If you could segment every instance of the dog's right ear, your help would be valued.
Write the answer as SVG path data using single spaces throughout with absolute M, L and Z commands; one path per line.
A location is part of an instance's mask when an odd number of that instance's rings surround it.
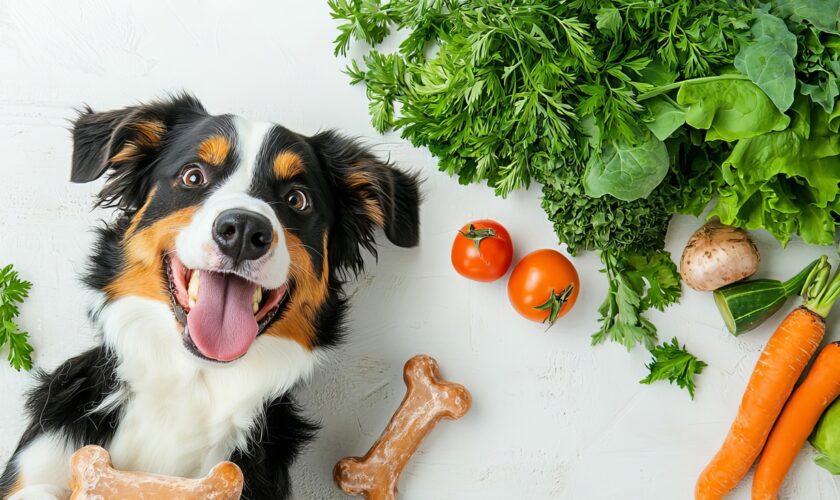
M 190 115 L 206 115 L 206 111 L 196 98 L 187 94 L 181 94 L 168 99 L 106 112 L 94 112 L 88 107 L 82 110 L 73 127 L 73 138 L 74 146 L 72 159 L 71 182 L 86 183 L 99 178 L 107 173 L 109 179 L 98 196 L 98 206 L 116 207 L 126 210 L 136 209 L 143 203 L 152 183 L 149 173 L 167 132 L 176 122 Z

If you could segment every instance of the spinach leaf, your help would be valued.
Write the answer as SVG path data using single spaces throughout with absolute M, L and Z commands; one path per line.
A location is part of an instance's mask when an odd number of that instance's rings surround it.
M 651 116 L 645 123 L 647 127 L 660 141 L 664 141 L 669 137 L 680 127 L 685 123 L 686 119 L 685 114 L 685 110 L 675 102 L 668 98 L 661 97 L 661 98 L 652 99 L 647 105 L 647 109 Z
M 812 48 L 806 45 L 806 53 L 799 64 L 801 72 L 799 76 L 800 84 L 800 93 L 809 96 L 813 102 L 820 105 L 826 113 L 831 113 L 840 92 L 840 53 L 834 51 L 823 46 L 818 39 Z M 804 32 L 806 40 L 812 38 L 809 30 Z
M 761 11 L 756 11 L 756 18 L 751 30 L 754 38 L 751 42 L 742 46 L 734 61 L 735 67 L 742 73 L 748 76 L 773 102 L 780 112 L 785 112 L 793 102 L 796 81 L 794 65 L 794 58 L 797 52 L 797 40 L 795 35 L 790 32 L 782 19 Z
M 840 0 L 776 0 L 777 9 L 776 12 L 781 16 L 786 18 L 790 17 L 792 21 L 797 22 L 804 20 L 810 23 L 821 31 L 833 33 L 840 33 Z
M 722 79 L 710 81 L 686 81 L 680 88 L 677 95 L 677 103 L 686 108 L 686 121 L 691 127 L 707 130 L 706 141 L 722 140 L 730 142 L 740 139 L 761 135 L 771 131 L 784 130 L 790 122 L 789 117 L 779 111 L 765 93 L 757 86 L 748 80 L 734 79 Z
M 651 136 L 634 144 L 623 141 L 606 143 L 601 151 L 593 153 L 588 162 L 584 174 L 583 183 L 587 196 L 600 197 L 607 194 L 624 201 L 631 201 L 648 196 L 663 180 L 669 169 L 669 157 L 665 144 L 655 137 Z
M 840 92 L 837 79 L 834 73 L 830 72 L 826 72 L 824 77 L 818 83 L 814 85 L 802 82 L 800 86 L 800 92 L 804 95 L 809 96 L 813 102 L 820 105 L 826 113 L 830 113 Z

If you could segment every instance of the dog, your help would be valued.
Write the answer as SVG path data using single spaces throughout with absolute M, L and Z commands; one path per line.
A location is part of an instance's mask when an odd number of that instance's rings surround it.
M 310 374 L 322 355 L 341 341 L 347 301 L 342 289 L 345 282 L 363 270 L 363 252 L 376 254 L 375 237 L 379 228 L 398 247 L 413 247 L 419 242 L 419 177 L 378 158 L 357 142 L 330 130 L 306 137 L 276 124 L 250 121 L 234 115 L 210 115 L 196 98 L 186 93 L 106 113 L 83 108 L 73 125 L 72 182 L 84 183 L 107 177 L 96 204 L 116 209 L 115 219 L 98 227 L 96 242 L 84 281 L 97 298 L 89 316 L 101 335 L 99 344 L 48 373 L 41 373 L 25 404 L 31 420 L 0 479 L 0 498 L 68 498 L 69 456 L 82 445 L 96 444 L 109 449 L 115 468 L 198 478 L 219 461 L 232 460 L 245 475 L 244 499 L 280 499 L 290 497 L 290 465 L 318 428 L 304 417 L 289 390 Z

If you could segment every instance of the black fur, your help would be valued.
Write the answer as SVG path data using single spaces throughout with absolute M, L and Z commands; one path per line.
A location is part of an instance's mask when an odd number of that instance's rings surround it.
M 329 174 L 338 201 L 337 205 L 338 221 L 335 227 L 339 237 L 331 238 L 331 254 L 335 259 L 335 267 L 345 268 L 358 275 L 363 269 L 362 247 L 376 257 L 375 225 L 364 210 L 363 201 L 367 198 L 377 200 L 385 217 L 384 231 L 390 241 L 401 247 L 415 247 L 419 241 L 419 210 L 420 198 L 417 176 L 397 170 L 393 164 L 379 159 L 357 142 L 342 136 L 334 131 L 326 131 L 307 139 Z M 374 182 L 362 190 L 350 188 L 346 183 L 347 175 L 354 172 L 367 174 Z
M 54 432 L 65 436 L 74 448 L 90 444 L 105 446 L 113 436 L 120 418 L 122 408 L 118 406 L 94 413 L 90 412 L 103 402 L 104 397 L 118 388 L 119 382 L 115 374 L 116 359 L 101 345 L 65 362 L 50 374 L 42 372 L 37 373 L 38 382 L 28 395 L 26 409 L 31 422 L 21 438 L 15 454 L 43 433 Z M 306 443 L 313 438 L 318 427 L 300 416 L 298 407 L 290 395 L 286 394 L 269 403 L 265 408 L 263 420 L 258 423 L 249 440 L 247 452 L 236 451 L 231 458 L 243 471 L 246 481 L 243 499 L 286 499 L 291 492 L 289 468 Z M 4 498 L 17 480 L 17 469 L 11 460 L 0 478 L 0 498 Z
M 195 97 L 182 93 L 165 100 L 108 112 L 95 112 L 87 106 L 80 113 L 73 127 L 74 149 L 72 159 L 71 182 L 84 183 L 97 179 L 110 170 L 109 180 L 99 195 L 98 205 L 105 207 L 116 207 L 126 210 L 137 209 L 145 199 L 153 180 L 151 174 L 156 156 L 166 139 L 165 134 L 184 122 L 206 114 L 205 109 Z M 146 143 L 137 129 L 138 125 L 149 122 L 161 125 L 164 135 L 160 136 L 156 145 Z M 127 160 L 117 162 L 113 161 L 114 156 L 130 143 L 137 146 L 138 152 Z
M 374 237 L 377 223 L 370 217 L 370 202 L 382 209 L 385 236 L 399 247 L 416 246 L 419 236 L 419 194 L 417 177 L 397 170 L 390 162 L 380 160 L 356 142 L 331 131 L 308 138 L 276 125 L 271 130 L 258 158 L 259 168 L 248 194 L 270 203 L 282 225 L 305 245 L 317 275 L 323 271 L 323 236 L 328 236 L 328 294 L 319 309 L 311 311 L 315 348 L 330 348 L 341 343 L 347 302 L 343 290 L 345 274 L 358 274 L 363 268 L 362 248 L 376 255 Z M 73 130 L 74 146 L 71 181 L 85 183 L 106 175 L 107 179 L 96 204 L 118 209 L 115 221 L 97 229 L 97 239 L 84 281 L 92 290 L 103 291 L 120 276 L 126 265 L 125 235 L 142 206 L 137 231 L 177 210 L 199 204 L 215 184 L 225 181 L 237 159 L 235 129 L 232 116 L 210 116 L 196 98 L 183 93 L 162 101 L 98 114 L 87 108 L 80 113 Z M 119 406 L 92 413 L 105 397 L 120 388 L 115 357 L 103 344 L 63 363 L 51 374 L 41 373 L 26 405 L 31 421 L 18 446 L 15 455 L 42 433 L 52 432 L 65 436 L 73 447 L 96 443 L 107 447 L 119 423 L 123 408 Z M 286 393 L 267 405 L 261 422 L 254 428 L 246 451 L 235 451 L 231 457 L 244 471 L 246 483 L 243 499 L 287 499 L 291 490 L 289 468 L 301 449 L 314 435 L 318 427 L 302 418 L 292 397 Z M 209 183 L 206 190 L 185 189 L 176 182 L 183 166 L 195 161 L 196 145 L 211 134 L 224 134 L 235 146 L 223 164 L 208 171 Z M 270 163 L 282 151 L 293 151 L 304 164 L 303 173 L 296 179 L 278 179 Z M 298 213 L 282 202 L 287 192 L 304 185 L 318 209 L 310 213 Z M 17 474 L 13 457 L 0 480 L 0 499 L 12 488 Z M 349 178 L 360 173 L 367 182 L 353 184 Z M 273 321 L 281 321 L 286 309 L 280 309 Z M 290 296 L 301 283 L 290 282 Z M 161 286 L 166 286 L 166 277 L 161 275 Z M 93 311 L 92 320 L 97 321 L 97 311 Z
M 102 290 L 118 277 L 124 266 L 124 258 L 121 240 L 127 229 L 130 221 L 130 217 L 121 217 L 111 224 L 104 224 L 96 229 L 96 238 L 93 249 L 92 257 L 89 262 L 83 280 L 84 284 L 93 290 Z
M 119 408 L 113 408 L 109 411 L 90 413 L 109 394 L 116 390 L 119 384 L 115 374 L 115 358 L 102 346 L 98 346 L 66 361 L 51 373 L 36 372 L 37 383 L 27 396 L 26 410 L 30 423 L 19 442 L 15 454 L 41 434 L 51 432 L 59 433 L 67 438 L 72 446 L 78 447 L 88 444 L 104 444 L 113 436 L 119 416 Z M 0 481 L 0 498 L 5 497 L 16 478 L 16 470 L 11 459 Z

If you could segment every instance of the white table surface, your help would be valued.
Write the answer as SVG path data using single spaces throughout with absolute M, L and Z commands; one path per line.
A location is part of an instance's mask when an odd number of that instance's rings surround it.
M 305 134 L 332 127 L 366 138 L 403 167 L 420 170 L 425 175 L 421 247 L 405 251 L 384 242 L 378 262 L 355 285 L 348 340 L 299 392 L 309 415 L 321 420 L 324 428 L 293 469 L 296 499 L 342 499 L 331 480 L 331 467 L 341 456 L 363 453 L 380 432 L 405 392 L 400 373 L 405 359 L 423 352 L 438 358 L 444 375 L 471 388 L 475 406 L 463 420 L 439 424 L 405 470 L 400 486 L 404 499 L 690 499 L 697 475 L 723 440 L 758 354 L 779 319 L 736 340 L 724 330 L 710 295 L 687 291 L 682 304 L 651 316 L 664 339 L 675 335 L 710 365 L 699 379 L 696 401 L 670 384 L 639 385 L 649 355 L 641 348 L 629 353 L 617 344 L 590 347 L 590 334 L 596 327 L 596 310 L 607 289 L 595 254 L 574 258 L 583 286 L 576 309 L 549 332 L 520 318 L 508 305 L 505 283 L 479 284 L 458 277 L 449 264 L 449 247 L 457 226 L 473 218 L 494 218 L 506 224 L 515 240 L 517 257 L 537 248 L 556 246 L 553 230 L 539 206 L 539 188 L 498 199 L 485 186 L 462 186 L 438 171 L 430 153 L 414 148 L 394 134 L 379 136 L 369 124 L 363 88 L 349 86 L 341 70 L 346 62 L 331 55 L 336 32 L 325 2 L 311 0 L 250 2 L 198 1 L 88 2 L 0 1 L 0 121 L 1 263 L 13 263 L 35 286 L 22 311 L 21 325 L 31 333 L 37 367 L 49 369 L 92 344 L 94 335 L 86 320 L 84 294 L 77 278 L 92 243 L 91 224 L 108 213 L 89 211 L 96 185 L 71 185 L 68 121 L 82 102 L 104 111 L 186 88 L 199 96 L 212 113 L 229 112 L 276 121 Z M 12 370 L 0 361 L 0 464 L 9 457 L 26 422 L 22 417 L 23 392 L 31 383 L 30 375 Z M 784 251 L 766 232 L 753 235 L 762 253 L 761 276 L 787 277 L 823 251 L 835 256 L 833 248 L 808 247 L 795 240 Z M 782 498 L 838 500 L 838 481 L 811 462 L 812 451 L 804 451 L 793 468 Z M 673 221 L 667 247 L 677 255 L 699 220 L 683 216 Z M 830 317 L 828 337 L 837 338 L 837 316 Z M 748 499 L 748 487 L 741 487 L 732 498 Z

